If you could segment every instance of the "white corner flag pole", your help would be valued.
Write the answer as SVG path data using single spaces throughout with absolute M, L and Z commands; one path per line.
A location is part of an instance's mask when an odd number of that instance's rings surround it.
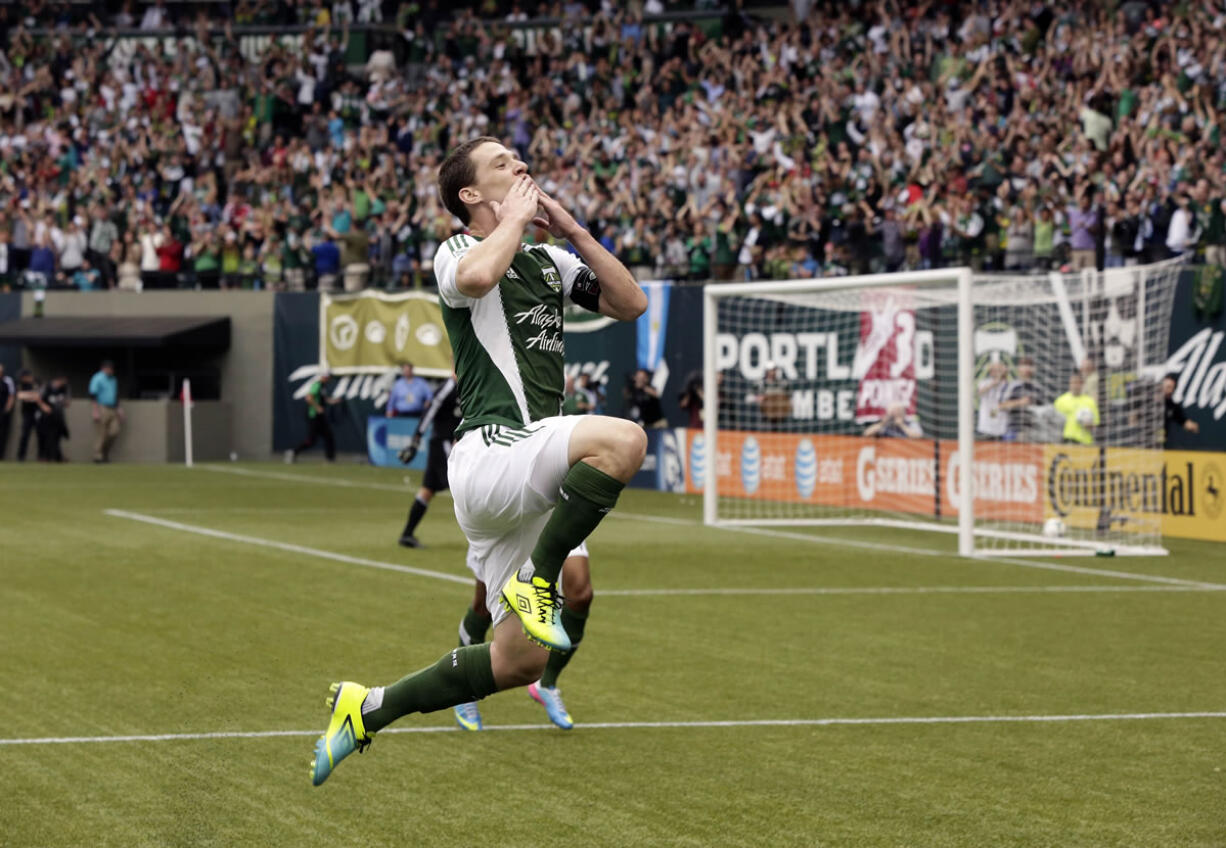
M 193 452 L 192 419 L 191 411 L 192 401 L 190 379 L 184 379 L 182 391 L 182 401 L 184 420 L 185 458 L 185 465 L 189 468 L 193 466 Z

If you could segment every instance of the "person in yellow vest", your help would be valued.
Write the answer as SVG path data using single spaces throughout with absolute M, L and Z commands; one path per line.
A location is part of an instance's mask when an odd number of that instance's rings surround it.
M 1099 425 L 1100 419 L 1097 403 L 1094 397 L 1085 392 L 1083 376 L 1079 373 L 1070 374 L 1068 391 L 1057 398 L 1053 405 L 1055 410 L 1066 418 L 1063 430 L 1063 438 L 1066 443 L 1090 445 L 1094 443 L 1093 428 Z

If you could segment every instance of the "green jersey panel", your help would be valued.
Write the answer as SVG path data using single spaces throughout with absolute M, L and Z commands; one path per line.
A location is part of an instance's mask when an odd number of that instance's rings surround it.
M 463 421 L 456 433 L 488 424 L 520 426 L 561 413 L 564 388 L 563 302 L 577 275 L 586 269 L 577 258 L 551 246 L 522 246 L 498 284 L 483 298 L 468 298 L 455 288 L 455 269 L 464 253 L 479 242 L 474 236 L 458 235 L 441 245 L 434 259 L 444 322 L 451 342 L 459 385 Z

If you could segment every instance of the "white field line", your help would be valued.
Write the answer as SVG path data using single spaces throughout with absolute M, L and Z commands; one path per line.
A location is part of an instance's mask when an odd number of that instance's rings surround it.
M 1226 719 L 1226 712 L 1205 711 L 1201 712 L 980 716 L 848 717 L 798 719 L 620 722 L 577 723 L 576 728 L 582 730 L 739 728 L 744 727 L 804 727 L 1024 723 L 1049 723 L 1200 719 Z M 306 737 L 319 737 L 319 730 L 275 730 L 133 735 L 16 738 L 0 739 L 0 746 L 180 741 Z M 456 726 L 387 727 L 377 735 L 466 732 Z M 512 724 L 508 725 L 486 725 L 483 731 L 533 731 L 554 729 L 552 724 Z
M 326 477 L 280 472 L 255 470 L 229 466 L 204 464 L 195 466 L 195 469 L 252 477 L 301 483 L 305 482 L 350 488 L 369 489 L 383 491 L 391 491 L 407 495 L 414 491 L 407 485 L 400 485 L 361 481 L 354 481 L 341 478 Z
M 763 595 L 793 596 L 798 595 L 910 595 L 937 594 L 1020 594 L 1043 593 L 1188 592 L 1222 591 L 1215 588 L 1192 586 L 1073 585 L 1039 585 L 1035 586 L 954 586 L 882 587 L 821 587 L 765 588 L 757 587 L 628 589 L 596 590 L 596 594 L 602 597 L 674 596 Z
M 136 521 L 178 531 L 217 538 L 229 541 L 253 545 L 360 566 L 415 575 L 471 586 L 472 578 L 336 553 L 314 548 L 221 531 L 122 510 L 106 509 L 104 515 Z
M 1193 587 L 1201 589 L 1226 589 L 1226 585 L 1155 575 L 1036 561 L 999 557 L 983 557 L 980 561 L 1008 564 L 1020 567 L 1164 584 Z M 849 540 L 817 536 L 801 533 L 749 527 L 722 527 L 723 530 L 782 538 L 826 545 L 848 545 L 856 547 L 873 548 L 908 554 L 932 556 L 956 556 L 951 553 Z
M 982 560 L 1020 567 L 1103 577 L 1217 590 L 1226 589 L 1226 585 L 1163 576 L 1003 557 L 990 557 Z M 763 528 L 718 526 L 711 529 L 802 541 L 814 544 L 874 550 L 928 557 L 945 557 L 954 556 L 950 552 L 851 539 L 815 536 L 807 534 Z M 199 468 L 258 477 L 314 482 L 352 487 L 407 492 L 405 488 L 384 484 L 360 482 L 230 467 L 219 465 L 204 465 Z M 702 526 L 700 521 L 616 511 L 609 514 L 617 518 L 683 526 Z
M 967 586 L 869 587 L 745 587 L 611 589 L 599 591 L 600 596 L 617 597 L 667 596 L 824 595 L 890 595 L 1076 593 L 1109 593 L 1151 591 L 1215 591 L 1212 587 L 1190 586 L 1126 586 L 1104 585 L 1058 586 Z M 207 536 L 237 543 L 250 544 L 340 562 L 346 564 L 392 571 L 468 585 L 471 578 L 393 563 L 346 555 L 315 548 L 222 531 L 129 511 L 109 509 L 103 512 L 109 516 L 137 521 L 173 530 Z

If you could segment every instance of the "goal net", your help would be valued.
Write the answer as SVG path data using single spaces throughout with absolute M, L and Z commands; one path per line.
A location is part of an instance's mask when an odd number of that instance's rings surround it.
M 955 533 L 961 555 L 1161 554 L 1161 517 L 1169 493 L 1161 451 L 1163 416 L 1161 385 L 1178 264 L 1169 263 L 1066 274 L 994 275 L 955 269 L 817 280 L 708 285 L 704 293 L 705 430 L 701 435 L 706 523 L 863 526 L 878 537 L 882 527 Z

